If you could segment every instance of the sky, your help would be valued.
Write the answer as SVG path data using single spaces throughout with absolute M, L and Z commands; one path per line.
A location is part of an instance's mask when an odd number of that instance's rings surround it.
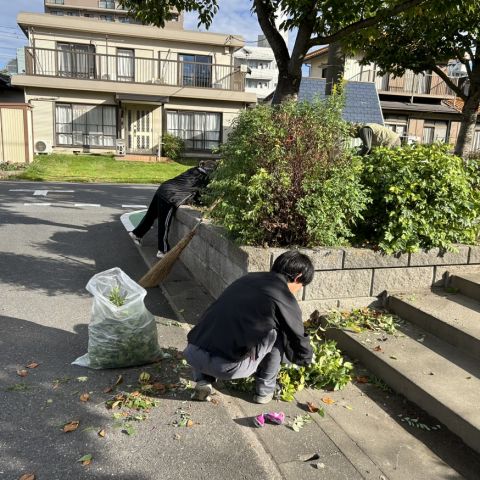
M 250 7 L 252 2 L 243 0 L 218 0 L 219 10 L 209 31 L 243 36 L 245 41 L 246 45 L 254 45 L 257 39 L 257 35 L 262 33 L 257 21 L 256 15 L 250 12 Z M 26 39 L 23 33 L 16 24 L 16 17 L 19 12 L 43 12 L 44 4 L 43 0 L 0 0 L 0 10 L 2 14 L 0 18 L 0 68 L 16 56 L 16 48 L 26 45 Z M 186 14 L 184 26 L 186 30 L 197 30 L 197 19 L 195 14 Z M 206 30 L 203 26 L 201 30 Z M 290 44 L 292 39 L 290 34 Z

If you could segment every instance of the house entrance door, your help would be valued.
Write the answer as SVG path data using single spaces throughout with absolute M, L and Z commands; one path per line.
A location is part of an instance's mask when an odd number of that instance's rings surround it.
M 127 143 L 127 153 L 136 154 L 153 154 L 153 133 L 152 110 L 147 107 L 130 107 L 130 106 L 125 109 Z

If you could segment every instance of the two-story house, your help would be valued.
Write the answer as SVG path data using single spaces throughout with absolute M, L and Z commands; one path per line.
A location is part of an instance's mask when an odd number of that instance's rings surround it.
M 420 143 L 431 143 L 435 141 L 442 141 L 454 144 L 459 133 L 461 108 L 455 94 L 437 74 L 433 73 L 416 74 L 407 71 L 404 76 L 398 77 L 388 74 L 383 76 L 378 74 L 378 69 L 374 64 L 366 65 L 360 65 L 361 55 L 354 55 L 345 57 L 344 72 L 344 78 L 351 81 L 370 82 L 375 83 L 379 97 L 385 125 L 400 134 L 405 141 Z M 309 68 L 309 77 L 320 78 L 325 78 L 328 62 L 328 47 L 323 47 L 306 55 L 305 62 Z M 461 71 L 456 71 L 448 65 L 444 65 L 444 70 L 456 83 L 463 75 Z M 478 128 L 475 136 L 474 149 L 480 148 L 480 128 Z
M 55 152 L 111 152 L 123 146 L 129 154 L 158 155 L 161 149 L 163 132 L 168 132 L 184 139 L 187 154 L 198 156 L 208 154 L 225 139 L 232 121 L 240 111 L 256 101 L 255 94 L 245 92 L 245 70 L 234 66 L 233 53 L 245 44 L 239 36 L 191 31 L 176 27 L 160 29 L 156 27 L 71 15 L 20 13 L 17 20 L 28 39 L 28 45 L 25 49 L 25 73 L 13 77 L 11 84 L 25 88 L 25 100 L 33 107 L 33 126 L 34 144 L 39 141 L 48 143 Z

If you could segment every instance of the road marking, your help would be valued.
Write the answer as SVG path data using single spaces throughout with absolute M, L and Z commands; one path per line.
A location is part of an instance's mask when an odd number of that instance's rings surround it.
M 101 207 L 101 205 L 99 204 L 81 203 L 75 203 L 74 206 L 77 207 Z
M 122 205 L 122 208 L 147 208 L 147 206 L 145 205 Z
M 24 206 L 52 206 L 52 203 L 36 202 L 38 203 L 32 202 L 30 203 L 24 203 Z
M 45 196 L 49 193 L 73 193 L 76 191 L 72 190 L 45 190 L 39 189 L 35 190 L 27 189 L 9 189 L 9 191 L 14 192 L 33 192 L 34 197 L 35 196 Z

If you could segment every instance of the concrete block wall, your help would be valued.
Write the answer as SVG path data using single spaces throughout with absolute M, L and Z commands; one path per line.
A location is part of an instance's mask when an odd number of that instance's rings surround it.
M 457 245 L 458 252 L 447 252 L 442 255 L 438 249 L 408 254 L 386 255 L 369 249 L 347 248 L 317 248 L 299 250 L 311 257 L 316 272 L 313 282 L 302 290 L 298 296 L 303 313 L 307 317 L 315 310 L 325 311 L 333 308 L 346 309 L 377 304 L 384 293 L 400 292 L 406 293 L 424 290 L 443 285 L 447 272 L 453 274 L 457 272 L 480 272 L 480 246 Z M 206 221 L 198 229 L 197 233 L 181 256 L 181 261 L 213 297 L 218 297 L 229 284 L 247 272 L 268 271 L 276 258 L 288 249 L 237 246 L 228 239 L 223 229 Z M 200 212 L 190 207 L 181 207 L 177 211 L 171 230 L 171 243 L 175 243 L 194 227 L 201 217 Z

